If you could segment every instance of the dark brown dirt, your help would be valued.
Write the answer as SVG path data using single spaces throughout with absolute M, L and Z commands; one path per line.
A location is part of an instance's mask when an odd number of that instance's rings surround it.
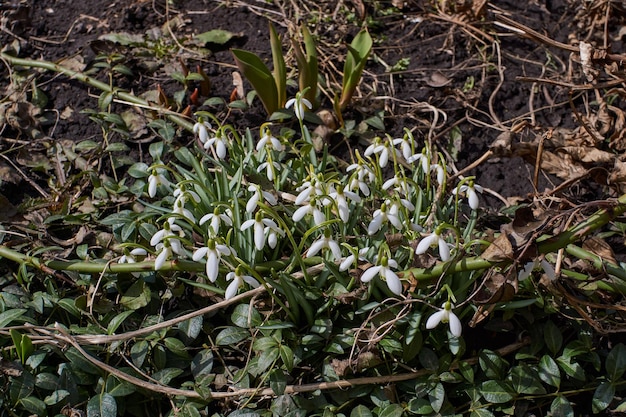
M 572 36 L 587 37 L 584 25 L 575 19 L 581 7 L 565 0 L 543 2 L 499 0 L 489 2 L 489 11 L 473 16 L 471 10 L 457 2 L 450 15 L 435 14 L 427 1 L 408 1 L 403 9 L 387 14 L 381 10 L 391 10 L 387 2 L 365 2 L 365 10 L 372 34 L 377 40 L 374 55 L 366 69 L 359 97 L 348 114 L 358 120 L 371 116 L 370 109 L 385 107 L 387 133 L 400 135 L 404 128 L 416 129 L 416 137 L 423 140 L 427 131 L 422 120 L 431 120 L 420 103 L 427 103 L 445 112 L 447 117 L 434 140 L 443 149 L 458 152 L 457 166 L 461 168 L 482 155 L 502 130 L 500 123 L 510 128 L 515 120 L 529 120 L 530 110 L 535 109 L 531 136 L 555 127 L 572 127 L 576 125 L 567 102 L 569 90 L 558 85 L 539 85 L 516 80 L 518 76 L 566 79 L 571 66 L 570 52 L 526 39 L 493 25 L 495 11 L 499 11 L 556 41 L 567 43 Z M 232 91 L 233 60 L 227 47 L 240 47 L 270 57 L 266 15 L 273 19 L 283 34 L 287 23 L 280 20 L 278 9 L 263 9 L 255 1 L 247 5 L 236 1 L 229 8 L 225 4 L 200 0 L 178 1 L 166 11 L 165 1 L 114 2 L 54 0 L 16 1 L 0 5 L 6 23 L 0 39 L 3 45 L 20 44 L 19 56 L 55 61 L 70 56 L 80 56 L 88 68 L 94 63 L 101 35 L 120 32 L 143 34 L 149 29 L 163 26 L 167 19 L 181 18 L 183 24 L 174 30 L 179 38 L 214 29 L 225 29 L 244 34 L 233 43 L 217 49 L 208 57 L 182 58 L 190 69 L 199 64 L 211 79 L 213 95 L 227 100 Z M 49 99 L 47 108 L 62 111 L 68 108 L 74 110 L 72 116 L 41 128 L 45 136 L 57 140 L 99 139 L 102 131 L 80 110 L 97 107 L 97 100 L 89 88 L 65 77 L 45 73 L 37 82 Z M 506 197 L 526 195 L 533 192 L 531 167 L 518 157 L 491 160 L 468 174 L 477 175 L 477 182 Z M 169 93 L 181 88 L 159 68 L 152 72 L 142 71 L 140 57 L 128 56 L 125 63 L 135 71 L 134 76 L 115 79 L 119 86 L 139 93 L 161 87 Z M 320 20 L 314 30 L 320 37 L 320 55 L 341 69 L 336 54 L 358 29 L 358 23 L 348 25 L 332 20 Z M 259 104 L 250 111 L 232 114 L 230 122 L 253 129 L 265 120 Z M 459 128 L 463 140 L 454 148 L 448 143 L 452 126 Z M 617 8 L 612 17 L 611 34 L 615 36 L 624 17 Z M 23 139 L 23 133 L 6 125 L 2 136 L 11 139 Z M 407 57 L 410 62 L 399 71 L 390 74 L 389 68 Z M 502 41 L 498 51 L 482 31 Z M 549 178 L 542 176 L 538 188 L 552 187 Z M 493 64 L 500 54 L 502 78 Z M 329 14 L 335 9 L 323 2 L 319 7 Z M 500 206 L 498 199 L 486 197 L 490 206 Z M 616 37 L 613 47 L 621 47 L 623 39 Z M 34 174 L 36 180 L 45 182 L 45 174 Z M 532 108 L 528 104 L 534 88 Z M 584 105 L 581 98 L 575 105 Z M 335 45 L 326 51 L 325 45 Z

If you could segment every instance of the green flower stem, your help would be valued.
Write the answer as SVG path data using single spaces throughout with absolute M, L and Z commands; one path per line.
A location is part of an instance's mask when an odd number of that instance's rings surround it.
M 25 264 L 46 272 L 51 271 L 70 271 L 89 274 L 110 273 L 124 273 L 154 271 L 154 261 L 146 261 L 133 263 L 97 262 L 99 261 L 60 260 L 44 261 L 39 258 L 23 254 L 0 244 L 0 258 L 4 258 L 21 264 Z M 188 260 L 172 260 L 166 262 L 159 271 L 176 271 L 203 272 L 206 267 L 204 263 L 196 262 Z M 257 273 L 267 273 L 273 270 L 282 270 L 288 266 L 290 262 L 277 260 L 254 266 Z M 306 258 L 302 260 L 302 264 L 307 267 L 317 265 L 324 261 L 320 257 Z
M 610 264 L 587 252 L 576 251 L 573 243 L 594 231 L 602 227 L 612 220 L 626 211 L 626 193 L 618 199 L 616 204 L 609 208 L 599 210 L 582 222 L 555 236 L 546 238 L 537 243 L 538 252 L 544 254 L 555 252 L 563 248 L 575 256 L 580 255 L 581 259 L 593 260 L 595 266 L 600 269 L 604 268 L 608 273 L 626 281 L 626 273 L 619 266 Z M 412 277 L 420 281 L 437 278 L 446 273 L 462 272 L 490 268 L 497 265 L 509 265 L 511 261 L 500 262 L 489 261 L 480 257 L 472 257 L 470 258 L 463 258 L 458 261 L 450 263 L 440 263 L 431 268 L 414 268 L 398 273 L 399 278 Z
M 167 118 L 181 127 L 191 132 L 193 131 L 193 124 L 177 113 L 155 106 L 144 100 L 130 93 L 114 88 L 107 84 L 85 74 L 48 61 L 17 58 L 6 53 L 2 52 L 0 55 L 1 58 L 12 65 L 30 68 L 39 68 L 58 73 L 63 74 L 71 78 L 92 86 L 104 92 L 111 93 L 116 97 L 131 104 L 152 110 L 157 110 L 165 115 Z

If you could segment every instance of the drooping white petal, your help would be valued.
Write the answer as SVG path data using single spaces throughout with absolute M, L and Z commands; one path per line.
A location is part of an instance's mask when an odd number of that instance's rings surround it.
M 154 264 L 155 270 L 160 270 L 165 264 L 165 263 L 171 254 L 169 248 L 167 247 L 163 247 L 161 251 L 157 257 Z
M 448 318 L 449 324 L 449 328 L 452 335 L 456 337 L 460 337 L 462 332 L 462 325 L 458 317 L 452 312 L 450 312 Z
M 251 227 L 255 224 L 255 220 L 254 219 L 250 219 L 248 220 L 247 220 L 241 225 L 240 230 L 243 231 Z
M 225 292 L 225 299 L 229 299 L 233 297 L 237 294 L 241 281 L 240 277 L 236 276 L 235 275 L 233 281 L 229 284 Z
M 217 252 L 214 250 L 208 250 L 207 257 L 206 270 L 207 276 L 211 282 L 215 282 L 217 280 L 219 272 L 219 258 Z
M 376 233 L 381 227 L 385 216 L 381 213 L 373 218 L 368 227 L 368 234 L 372 235 Z
M 443 310 L 438 311 L 430 316 L 426 323 L 426 329 L 432 329 L 436 327 L 448 314 L 447 310 L 443 309 Z
M 479 206 L 479 199 L 477 194 L 473 187 L 469 187 L 467 193 L 469 206 L 474 210 L 476 210 Z
M 333 254 L 334 260 L 337 260 L 341 258 L 341 250 L 337 242 L 333 240 L 329 240 L 328 242 L 328 246 Z
M 417 246 L 415 252 L 418 256 L 419 255 L 426 253 L 431 246 L 437 241 L 439 237 L 435 233 L 431 233 L 431 234 L 422 239 Z
M 450 258 L 450 249 L 447 243 L 444 239 L 437 235 L 438 239 L 439 252 L 441 260 L 445 262 L 449 260 Z
M 260 251 L 264 248 L 265 238 L 264 227 L 262 222 L 255 222 L 254 225 L 254 240 L 256 249 Z
M 361 282 L 368 282 L 372 280 L 379 272 L 381 268 L 381 266 L 380 265 L 376 265 L 371 267 L 364 272 L 361 276 Z
M 326 242 L 323 238 L 318 240 L 317 240 L 313 243 L 309 249 L 306 254 L 306 257 L 312 257 L 316 255 L 321 249 L 327 246 Z
M 304 205 L 306 206 L 299 207 L 294 213 L 292 217 L 293 221 L 296 222 L 300 221 L 305 215 L 309 213 L 311 206 L 309 205 Z
M 198 262 L 206 256 L 208 249 L 209 251 L 208 247 L 203 247 L 198 249 L 193 253 L 192 258 L 195 262 Z
M 342 261 L 339 266 L 339 271 L 345 271 L 351 267 L 355 260 L 355 256 L 352 254 L 351 254 Z
M 257 190 L 250 198 L 246 204 L 246 212 L 251 213 L 254 211 L 257 206 L 260 196 Z
M 150 241 L 150 245 L 153 246 L 155 246 L 162 240 L 165 235 L 166 231 L 164 229 L 160 229 L 162 230 L 157 231 L 152 237 Z
M 150 175 L 148 189 L 148 193 L 151 198 L 154 198 L 157 192 L 158 180 L 156 177 Z
M 389 269 L 387 269 L 385 273 L 385 277 L 387 285 L 391 291 L 392 292 L 397 295 L 401 295 L 403 287 L 401 282 L 399 278 L 396 273 Z

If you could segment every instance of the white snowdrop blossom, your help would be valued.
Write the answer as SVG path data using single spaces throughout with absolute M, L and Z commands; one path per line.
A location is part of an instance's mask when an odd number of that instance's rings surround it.
M 162 269 L 166 261 L 174 256 L 173 250 L 170 241 L 164 241 L 164 242 L 156 244 L 155 249 L 158 254 L 156 260 L 155 258 L 154 267 L 155 271 Z
M 284 237 L 285 236 L 285 232 L 281 229 L 278 227 L 266 226 L 264 230 L 264 232 L 267 236 L 267 242 L 270 248 L 274 249 L 277 245 L 279 236 L 280 237 Z
M 450 249 L 447 243 L 444 238 L 440 236 L 440 232 L 436 229 L 434 232 L 428 235 L 421 240 L 417 246 L 415 253 L 419 255 L 426 253 L 431 246 L 438 246 L 439 250 L 439 254 L 442 261 L 448 261 L 450 258 Z
M 279 164 L 271 159 L 267 161 L 260 164 L 257 169 L 257 172 L 261 173 L 264 169 L 266 172 L 266 176 L 269 181 L 273 181 L 275 177 L 275 172 L 279 170 L 281 168 Z
M 443 185 L 445 180 L 445 171 L 443 166 L 439 164 L 431 164 L 430 167 L 431 172 L 434 171 L 436 172 L 436 178 L 439 185 Z
M 292 218 L 294 222 L 298 222 L 303 219 L 307 215 L 312 215 L 314 219 L 315 225 L 323 223 L 326 219 L 324 214 L 319 208 L 317 203 L 317 199 L 313 198 L 304 205 L 298 208 L 293 214 Z
M 207 150 L 212 150 L 216 154 L 219 159 L 223 159 L 226 157 L 228 144 L 228 139 L 224 133 L 218 132 L 215 136 L 207 140 L 204 144 L 204 148 Z
M 175 189 L 173 194 L 176 199 L 175 199 L 172 212 L 179 215 L 183 216 L 188 219 L 193 223 L 195 223 L 195 218 L 191 211 L 185 208 L 185 204 L 190 199 L 194 201 L 195 203 L 199 203 L 201 200 L 198 194 L 192 190 L 188 190 L 179 187 Z
M 279 139 L 275 137 L 267 130 L 263 136 L 261 137 L 256 146 L 256 150 L 259 151 L 265 147 L 272 149 L 278 152 L 284 151 L 284 146 Z
M 426 329 L 433 329 L 441 323 L 448 323 L 450 332 L 454 337 L 460 337 L 462 332 L 462 325 L 458 317 L 452 311 L 454 305 L 449 302 L 447 302 L 442 305 L 442 310 L 435 313 L 430 316 L 426 323 Z
M 349 219 L 349 214 L 350 212 L 348 204 L 348 199 L 356 203 L 361 202 L 361 198 L 355 193 L 351 191 L 344 190 L 342 186 L 338 186 L 335 188 L 330 186 L 330 191 L 328 195 L 335 203 L 337 207 L 338 213 L 341 220 L 345 223 L 347 223 Z
M 379 137 L 376 137 L 371 145 L 367 147 L 363 154 L 366 156 L 370 156 L 374 154 L 378 154 L 378 163 L 381 168 L 385 168 L 388 163 L 390 156 L 391 152 L 395 153 L 396 157 L 398 158 L 402 156 L 400 152 L 395 148 L 390 140 L 384 140 Z
M 199 118 L 198 122 L 195 123 L 193 127 L 193 131 L 198 137 L 200 141 L 204 146 L 209 139 L 209 130 L 212 130 L 212 127 L 210 123 Z
M 224 213 L 220 213 L 220 210 L 216 207 L 213 212 L 205 215 L 199 220 L 199 225 L 209 222 L 209 226 L 208 228 L 210 235 L 214 237 L 218 235 L 220 228 L 222 224 L 226 224 L 228 226 L 232 226 L 232 212 L 230 209 L 226 209 Z
M 408 161 L 410 157 L 411 158 L 415 143 L 413 139 L 407 136 L 402 137 L 404 138 L 397 138 L 392 141 L 393 145 L 395 146 L 399 145 L 403 158 Z
M 289 108 L 293 106 L 295 115 L 299 121 L 303 121 L 305 112 L 307 107 L 310 111 L 313 106 L 309 100 L 303 97 L 302 97 L 301 93 L 298 93 L 295 98 L 293 98 L 287 101 L 285 107 Z
M 148 193 L 151 198 L 155 197 L 159 186 L 164 186 L 170 188 L 171 184 L 169 180 L 165 176 L 166 169 L 160 168 L 149 168 L 150 174 L 148 178 Z
M 329 249 L 333 256 L 333 261 L 336 261 L 342 258 L 341 250 L 337 242 L 330 237 L 330 230 L 326 229 L 323 237 L 320 238 L 314 242 L 310 247 L 305 256 L 306 257 L 314 257 L 317 253 L 323 249 Z
M 295 205 L 302 205 L 309 202 L 310 199 L 314 196 L 318 196 L 325 195 L 324 181 L 317 176 L 313 176 L 310 180 L 304 182 L 298 187 L 295 189 L 300 193 L 296 196 Z
M 423 173 L 428 175 L 431 171 L 430 162 L 431 159 L 426 150 L 427 149 L 423 149 L 421 153 L 413 155 L 407 158 L 407 162 L 411 164 L 415 162 L 419 162 Z
M 181 244 L 179 239 L 184 236 L 184 232 L 181 227 L 174 223 L 170 221 L 164 223 L 163 229 L 159 230 L 152 236 L 150 241 L 150 245 L 156 248 L 160 244 L 167 242 L 167 245 L 174 253 L 179 255 L 183 253 Z
M 367 269 L 361 276 L 361 281 L 366 283 L 372 280 L 377 274 L 381 279 L 385 280 L 388 287 L 394 294 L 401 295 L 402 291 L 402 284 L 396 273 L 391 270 L 391 268 L 398 268 L 397 262 L 391 258 L 381 257 L 380 263 Z
M 274 220 L 270 219 L 264 218 L 261 212 L 257 212 L 254 219 L 250 219 L 244 222 L 241 226 L 241 231 L 244 231 L 253 226 L 253 233 L 255 248 L 260 251 L 264 248 L 266 239 L 266 228 L 269 228 L 268 232 L 271 231 L 278 233 L 282 232 L 277 225 Z
M 251 213 L 257 208 L 259 201 L 263 198 L 265 202 L 269 203 L 271 205 L 277 205 L 277 200 L 271 193 L 262 190 L 260 186 L 255 184 L 250 184 L 247 190 L 253 193 L 249 199 L 246 204 L 246 212 Z
M 118 263 L 135 263 L 138 261 L 138 257 L 142 257 L 147 255 L 147 251 L 145 249 L 141 248 L 135 248 L 129 252 L 126 248 L 124 254 L 122 255 L 118 261 Z
M 531 261 L 526 263 L 524 267 L 518 274 L 518 281 L 522 281 L 530 277 L 534 269 L 536 269 L 539 265 L 543 269 L 548 279 L 552 281 L 556 279 L 556 274 L 555 270 L 549 262 L 542 258 L 541 261 L 537 260 Z
M 206 257 L 206 273 L 208 278 L 211 282 L 215 282 L 217 280 L 219 273 L 219 266 L 222 256 L 229 256 L 234 252 L 228 246 L 216 243 L 214 239 L 208 239 L 207 246 L 197 249 L 193 254 L 192 259 L 197 262 Z
M 241 268 L 237 266 L 235 272 L 229 272 L 226 276 L 227 281 L 232 281 L 228 286 L 225 292 L 225 299 L 229 299 L 235 296 L 242 285 L 246 283 L 255 289 L 261 285 L 256 279 L 251 276 L 247 275 L 243 275 L 240 270 Z
M 351 253 L 349 256 L 343 259 L 339 266 L 339 271 L 345 271 L 349 269 L 355 262 L 356 261 L 356 257 L 354 253 Z M 363 256 L 369 251 L 369 247 L 364 247 L 366 248 L 361 248 L 358 252 L 358 260 L 362 261 L 366 261 L 367 259 Z
M 368 234 L 372 235 L 379 231 L 384 223 L 390 222 L 396 229 L 401 230 L 403 226 L 399 216 L 399 208 L 397 204 L 393 204 L 390 200 L 386 200 L 386 202 L 381 205 L 381 208 L 376 210 L 373 214 L 372 220 L 368 226 Z
M 469 205 L 472 210 L 476 210 L 479 206 L 479 200 L 477 192 L 482 193 L 484 188 L 479 185 L 472 182 L 468 184 L 464 184 L 458 187 L 453 190 L 453 194 L 466 195 L 468 200 Z
M 375 180 L 375 175 L 372 169 L 362 161 L 358 163 L 352 164 L 346 168 L 346 172 L 355 171 L 351 176 L 348 185 L 347 189 L 350 191 L 360 190 L 363 195 L 368 196 L 370 195 L 370 190 L 368 184 Z

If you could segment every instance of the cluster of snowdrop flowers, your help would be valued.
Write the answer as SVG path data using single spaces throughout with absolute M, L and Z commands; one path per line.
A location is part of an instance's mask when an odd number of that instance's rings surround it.
M 208 177 L 195 182 L 192 171 L 179 175 L 160 164 L 150 167 L 148 175 L 148 195 L 153 198 L 159 193 L 168 192 L 167 202 L 174 201 L 170 215 L 163 226 L 150 240 L 156 256 L 155 269 L 161 269 L 167 260 L 179 257 L 190 257 L 197 262 L 205 262 L 207 280 L 216 282 L 225 268 L 226 298 L 234 297 L 241 285 L 259 286 L 258 282 L 243 271 L 254 271 L 254 262 L 269 261 L 271 256 L 286 256 L 284 251 L 268 251 L 278 247 L 281 238 L 288 234 L 291 242 L 305 239 L 297 249 L 304 259 L 322 255 L 326 262 L 335 262 L 342 273 L 362 261 L 370 248 L 378 252 L 378 256 L 369 259 L 373 265 L 361 275 L 361 283 L 371 283 L 375 278 L 386 284 L 393 294 L 401 296 L 404 290 L 398 271 L 408 265 L 414 257 L 437 247 L 440 259 L 445 262 L 451 260 L 451 233 L 443 233 L 446 219 L 437 218 L 435 178 L 440 191 L 445 189 L 447 169 L 440 154 L 436 164 L 428 147 L 416 152 L 416 142 L 408 130 L 402 138 L 377 137 L 365 151 L 363 158 L 357 151 L 343 178 L 312 161 L 308 169 L 303 168 L 291 143 L 273 135 L 269 123 L 262 125 L 256 144 L 248 132 L 248 140 L 242 141 L 236 133 L 220 126 L 215 127 L 199 118 L 193 129 L 202 148 L 215 157 L 201 161 L 217 167 L 202 174 Z M 406 241 L 391 250 L 384 241 L 384 237 L 399 230 L 411 242 L 426 228 L 432 227 L 430 222 L 441 225 L 428 234 L 422 234 L 413 255 Z M 453 192 L 466 197 L 472 210 L 478 209 L 478 195 L 483 189 L 470 178 L 462 181 Z M 428 329 L 442 321 L 449 322 L 452 335 L 461 334 L 451 305 L 447 304 L 430 318 Z M 304 113 L 313 106 L 299 94 L 287 103 L 287 108 L 292 106 L 303 130 Z M 208 192 L 213 172 L 224 174 L 221 178 L 228 178 L 228 186 L 219 193 Z M 257 173 L 264 175 L 271 182 L 265 188 L 249 180 L 259 177 Z M 197 191 L 205 197 L 216 198 L 222 201 L 202 201 Z M 283 185 L 288 189 L 275 191 L 266 189 Z M 168 178 L 184 178 L 177 186 Z M 205 241 L 194 245 L 199 233 Z M 229 166 L 234 161 L 244 161 L 240 166 Z M 309 175 L 305 178 L 299 177 L 305 169 Z M 276 195 L 284 197 L 281 206 Z M 285 197 L 294 191 L 295 198 Z M 245 254 L 240 260 L 236 251 Z M 299 170 L 287 171 L 296 166 Z M 424 226 L 426 217 L 431 220 Z M 456 230 L 456 223 L 449 229 Z M 355 213 L 365 216 L 356 218 Z

